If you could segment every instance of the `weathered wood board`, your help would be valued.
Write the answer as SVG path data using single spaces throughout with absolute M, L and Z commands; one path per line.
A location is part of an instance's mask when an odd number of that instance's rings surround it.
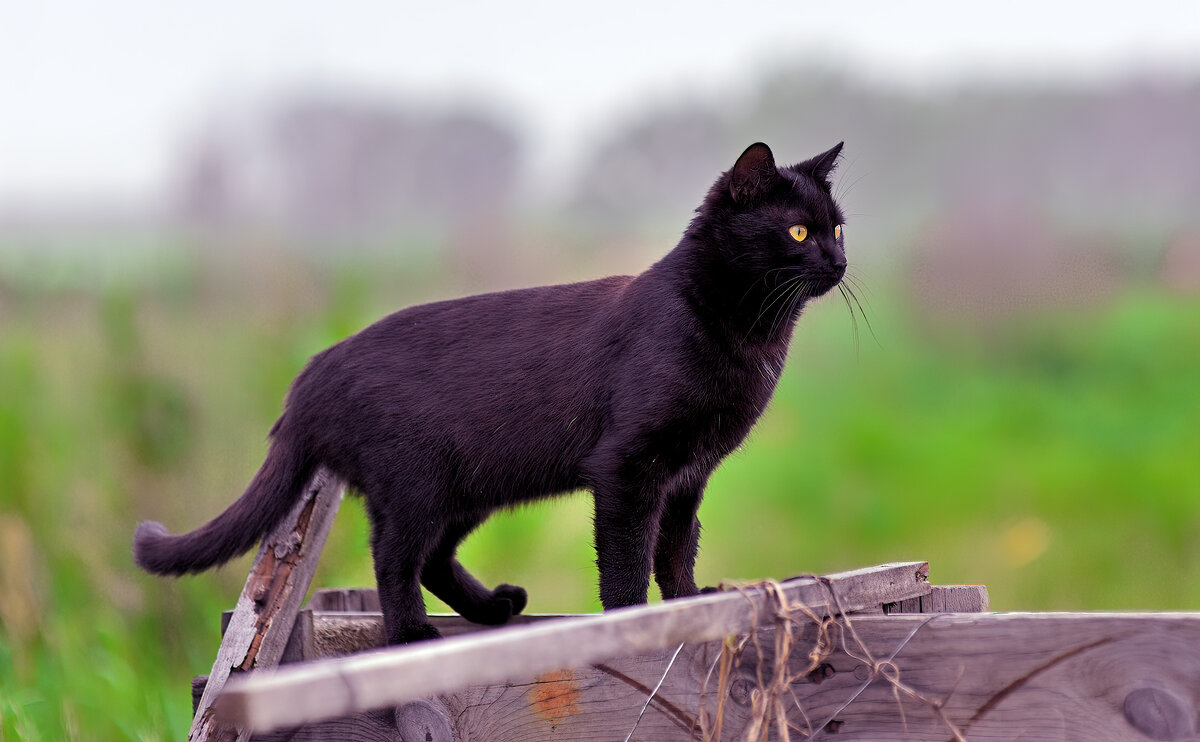
M 875 578 L 851 600 L 841 602 L 842 615 L 824 621 L 827 652 L 814 661 L 810 654 L 820 635 L 814 616 L 793 612 L 794 622 L 778 622 L 778 600 L 732 593 L 633 609 L 652 612 L 731 596 L 741 601 L 741 629 L 701 628 L 712 640 L 675 644 L 671 620 L 659 617 L 624 625 L 637 636 L 618 640 L 594 627 L 625 612 L 565 620 L 551 616 L 521 616 L 517 627 L 482 629 L 455 616 L 432 617 L 450 640 L 279 670 L 277 677 L 299 672 L 335 696 L 335 704 L 380 705 L 363 696 L 369 682 L 425 689 L 404 703 L 252 736 L 259 742 L 302 742 L 328 739 L 509 742 L 551 740 L 650 742 L 784 739 L 778 725 L 788 725 L 787 739 L 897 740 L 904 742 L 971 740 L 1200 741 L 1200 614 L 989 614 L 987 591 L 979 586 L 927 586 L 908 597 L 880 597 L 902 591 L 894 581 Z M 373 590 L 320 592 L 297 620 L 287 652 L 293 660 L 316 659 L 378 647 L 382 634 Z M 308 719 L 323 713 L 309 691 L 273 696 L 278 718 Z M 791 626 L 792 650 L 782 665 L 776 658 L 780 626 Z M 601 660 L 589 637 L 611 650 L 635 646 Z M 449 676 L 478 678 L 443 688 Z M 838 613 L 815 599 L 816 615 Z M 646 649 L 641 624 L 659 645 Z M 732 659 L 721 682 L 723 649 Z M 549 663 L 547 657 L 582 657 L 590 658 Z M 719 638 L 742 634 L 740 645 Z M 572 624 L 583 633 L 559 635 Z
M 372 588 L 328 588 L 315 591 L 307 606 L 298 615 L 281 664 L 317 660 L 383 648 L 382 616 L 376 590 Z M 932 585 L 928 595 L 895 603 L 882 604 L 857 611 L 851 615 L 876 615 L 908 613 L 978 612 L 986 610 L 989 602 L 985 586 Z M 496 629 L 496 627 L 472 623 L 455 614 L 430 614 L 428 618 L 445 638 Z M 511 619 L 509 625 L 519 625 L 569 616 L 562 614 L 522 614 Z M 193 709 L 194 713 L 209 676 L 199 676 L 193 679 Z M 234 611 L 225 611 L 222 617 L 223 634 Z
M 316 474 L 291 512 L 263 541 L 238 602 L 226 626 L 221 645 L 193 719 L 188 740 L 249 739 L 248 731 L 224 724 L 214 717 L 212 706 L 231 674 L 277 665 L 283 656 L 291 636 L 298 609 L 308 588 L 334 517 L 344 495 L 345 485 L 324 469 Z
M 305 609 L 300 612 L 281 664 L 335 657 L 383 648 L 382 616 L 375 589 L 354 588 L 350 589 L 324 589 L 316 591 Z M 879 615 L 909 613 L 980 612 L 987 610 L 989 603 L 986 587 L 977 585 L 931 585 L 927 595 L 896 602 L 875 604 L 851 612 L 855 614 Z M 428 618 L 445 639 L 497 628 L 468 622 L 456 614 L 430 614 Z M 578 617 L 559 614 L 521 614 L 509 620 L 508 626 L 518 626 L 557 618 Z M 233 611 L 223 613 L 222 633 Z
M 862 646 L 840 624 L 833 634 L 837 648 L 816 670 L 791 682 L 786 706 L 793 739 L 929 741 L 968 740 L 1069 740 L 1083 742 L 1135 742 L 1139 740 L 1195 740 L 1200 702 L 1200 614 L 983 614 L 861 616 L 850 619 Z M 672 649 L 592 665 L 541 673 L 521 680 L 472 687 L 394 711 L 375 712 L 313 725 L 300 730 L 254 736 L 255 740 L 397 739 L 513 741 L 570 740 L 610 742 L 627 738 L 641 742 L 706 739 L 700 719 L 702 704 L 708 711 L 710 734 L 718 702 L 717 666 L 722 642 L 686 645 L 671 665 Z M 757 646 L 747 643 L 726 687 L 721 740 L 744 740 L 760 690 L 759 670 L 769 679 L 775 667 L 773 629 L 763 629 Z M 940 706 L 944 719 L 929 705 L 898 691 L 885 677 L 872 673 L 863 648 L 878 662 L 890 656 L 894 679 Z M 809 665 L 807 651 L 817 637 L 815 624 L 802 629 L 786 667 L 797 675 Z M 663 682 L 639 722 L 638 714 L 658 682 Z
M 882 606 L 882 613 L 887 615 L 904 614 L 914 614 L 951 613 L 955 612 L 976 613 L 988 611 L 990 604 L 986 587 L 979 585 L 954 585 L 952 586 L 934 586 L 929 594 Z
M 761 586 L 612 611 L 602 615 L 552 620 L 376 652 L 231 679 L 219 704 L 220 713 L 231 723 L 259 730 L 324 719 L 415 701 L 433 694 L 454 691 L 471 683 L 496 683 L 566 667 L 583 666 L 617 657 L 636 656 L 685 643 L 703 642 L 750 631 L 774 614 L 780 597 L 790 603 L 799 602 L 818 615 L 855 610 L 929 594 L 927 562 L 896 563 L 817 578 L 799 578 L 779 583 L 779 591 Z

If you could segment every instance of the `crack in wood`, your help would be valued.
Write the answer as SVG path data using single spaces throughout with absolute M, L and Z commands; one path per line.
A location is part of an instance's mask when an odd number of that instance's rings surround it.
M 251 668 L 277 665 L 286 649 L 303 595 L 307 590 L 316 562 L 344 493 L 344 484 L 322 469 L 310 480 L 302 500 L 296 502 L 286 518 L 274 526 L 263 541 L 236 607 L 232 613 L 210 675 L 197 706 L 198 710 L 189 733 L 189 740 L 247 740 L 250 732 L 242 725 L 224 722 L 216 703 L 225 681 Z
M 255 601 L 256 607 L 255 633 L 241 663 L 235 669 L 246 671 L 257 666 L 260 647 L 268 628 L 277 616 L 282 606 L 282 599 L 287 593 L 292 573 L 299 562 L 299 548 L 287 548 L 282 555 L 279 547 L 293 541 L 300 543 L 306 538 L 318 494 L 314 492 L 303 507 L 288 538 L 279 540 L 273 549 L 263 549 L 263 558 L 256 572 L 259 580 L 268 580 L 257 588 Z
M 659 710 L 680 728 L 688 733 L 693 739 L 700 740 L 701 738 L 697 736 L 698 721 L 677 705 L 659 695 L 655 695 L 649 704 Z M 603 664 L 595 664 L 594 668 L 636 689 L 640 692 L 648 696 L 653 692 L 650 687 L 610 666 Z
M 1111 637 L 1105 637 L 1089 643 L 1073 648 L 1050 659 L 1017 678 L 995 693 L 982 705 L 978 709 L 964 725 L 961 730 L 964 736 L 973 723 L 987 714 L 1006 698 L 1031 681 L 1034 677 L 1071 658 L 1091 649 L 1110 643 L 1115 640 Z

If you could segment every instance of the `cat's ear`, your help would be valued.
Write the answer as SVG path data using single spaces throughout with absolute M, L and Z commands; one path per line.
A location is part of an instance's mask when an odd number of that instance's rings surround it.
M 825 152 L 797 165 L 796 169 L 808 173 L 819 182 L 828 184 L 831 175 L 836 166 L 845 142 L 840 142 Z
M 739 203 L 746 203 L 767 190 L 780 177 L 771 150 L 766 144 L 758 142 L 747 148 L 738 159 L 732 170 L 730 180 L 730 192 L 734 200 Z

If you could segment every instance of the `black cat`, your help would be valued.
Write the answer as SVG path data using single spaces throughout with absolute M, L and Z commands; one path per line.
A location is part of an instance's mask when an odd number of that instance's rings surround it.
M 719 462 L 739 445 L 769 402 L 785 360 L 794 323 L 806 302 L 838 285 L 846 271 L 841 214 L 828 182 L 843 144 L 795 166 L 777 168 L 769 147 L 756 142 L 714 184 L 676 247 L 642 274 L 489 294 L 412 307 L 393 314 L 315 356 L 292 385 L 264 463 L 244 494 L 218 517 L 190 534 L 172 537 L 160 523 L 142 522 L 134 536 L 134 559 L 149 572 L 174 575 L 208 569 L 248 550 L 286 515 L 319 465 L 327 467 L 364 495 L 372 526 L 371 542 L 387 642 L 397 644 L 438 636 L 426 619 L 420 584 L 471 621 L 499 625 L 526 607 L 526 592 L 510 584 L 487 590 L 454 559 L 459 542 L 495 509 L 584 488 L 593 492 L 600 598 L 606 609 L 645 602 L 652 570 L 664 599 L 696 595 L 693 569 L 700 526 L 696 514 L 707 479 Z

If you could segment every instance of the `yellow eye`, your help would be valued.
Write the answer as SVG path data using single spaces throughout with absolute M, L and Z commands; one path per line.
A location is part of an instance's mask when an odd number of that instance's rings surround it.
M 842 235 L 842 225 L 835 225 L 834 231 L 835 239 L 841 239 Z
M 794 225 L 789 228 L 790 235 L 798 242 L 802 242 L 806 239 L 808 232 L 807 228 L 802 225 Z

